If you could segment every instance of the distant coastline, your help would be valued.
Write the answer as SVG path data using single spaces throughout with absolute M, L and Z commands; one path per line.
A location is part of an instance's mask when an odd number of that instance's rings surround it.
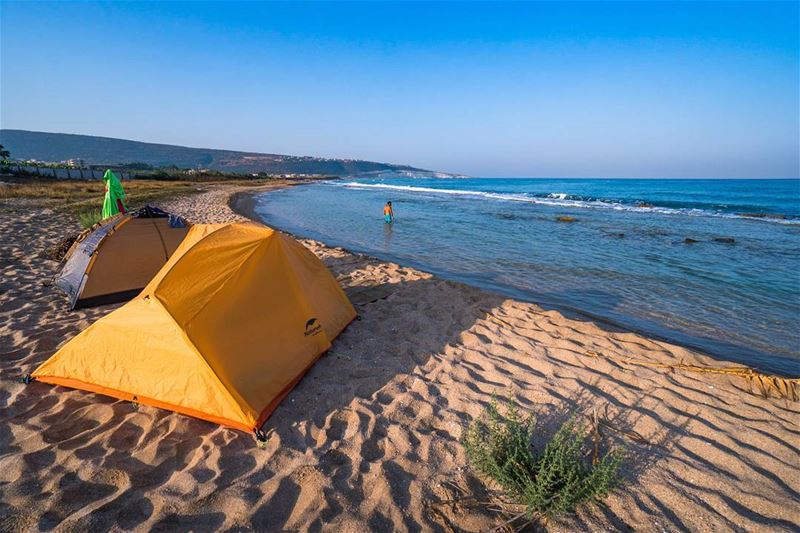
M 205 169 L 242 174 L 262 173 L 273 174 L 333 175 L 340 176 L 369 172 L 392 171 L 409 171 L 432 172 L 410 166 L 353 159 L 341 159 L 187 147 L 96 136 L 8 129 L 0 129 L 0 142 L 16 160 L 36 160 L 49 162 L 79 160 L 87 164 L 120 164 L 141 163 L 156 167 L 171 166 L 186 169 Z

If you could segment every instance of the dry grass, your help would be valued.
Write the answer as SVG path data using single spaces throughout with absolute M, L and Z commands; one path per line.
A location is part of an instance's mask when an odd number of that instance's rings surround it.
M 74 213 L 84 212 L 102 208 L 105 191 L 103 180 L 40 180 L 21 180 L 0 188 L 0 199 L 24 198 L 37 201 L 40 205 Z M 133 180 L 122 183 L 128 196 L 127 203 L 132 207 L 154 200 L 195 192 L 197 184 L 189 182 L 168 182 L 145 180 Z
M 79 216 L 94 212 L 102 208 L 105 189 L 103 180 L 61 180 L 39 179 L 17 179 L 0 186 L 0 200 L 23 199 L 33 201 L 36 205 L 60 210 Z M 223 184 L 231 186 L 256 186 L 285 181 L 284 180 L 267 179 L 209 181 L 198 182 L 192 181 L 127 180 L 122 183 L 127 195 L 126 204 L 132 210 L 151 202 L 201 192 L 206 186 Z
M 102 220 L 102 211 L 97 209 L 91 209 L 93 210 L 84 211 L 80 212 L 76 215 L 81 226 L 85 229 L 90 228 Z

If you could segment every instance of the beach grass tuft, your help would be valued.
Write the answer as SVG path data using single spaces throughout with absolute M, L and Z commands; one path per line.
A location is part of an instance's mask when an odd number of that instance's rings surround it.
M 542 519 L 546 520 L 575 512 L 576 508 L 583 503 L 602 498 L 619 483 L 618 471 L 623 457 L 621 449 L 612 449 L 601 455 L 596 449 L 592 455 L 588 428 L 573 417 L 566 421 L 550 438 L 536 442 L 540 438 L 534 414 L 523 415 L 512 398 L 508 397 L 503 413 L 495 397 L 483 414 L 469 425 L 463 439 L 463 444 L 470 463 L 482 475 L 496 482 L 512 500 L 525 508 L 524 514 L 531 520 Z
M 89 210 L 83 211 L 77 213 L 76 216 L 82 228 L 86 229 L 90 228 L 102 220 L 102 211 L 97 209 L 93 209 Z

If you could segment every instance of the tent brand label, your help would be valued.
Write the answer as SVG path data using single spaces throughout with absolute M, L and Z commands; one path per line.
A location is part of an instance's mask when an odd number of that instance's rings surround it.
M 304 335 L 308 337 L 308 336 L 312 336 L 318 334 L 321 330 L 321 325 L 317 318 L 311 318 L 306 322 Z

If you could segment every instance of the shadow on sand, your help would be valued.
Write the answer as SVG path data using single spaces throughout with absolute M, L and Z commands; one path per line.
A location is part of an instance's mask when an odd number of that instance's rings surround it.
M 637 480 L 656 463 L 669 457 L 690 467 L 716 471 L 719 478 L 735 482 L 744 470 L 764 479 L 776 492 L 798 498 L 792 485 L 758 463 L 759 452 L 742 435 L 727 434 L 724 443 L 707 435 L 717 427 L 701 403 L 694 414 L 654 410 L 651 390 L 564 359 L 555 372 L 541 370 L 528 360 L 523 347 L 499 345 L 476 327 L 498 309 L 506 298 L 435 278 L 379 283 L 355 283 L 347 288 L 363 319 L 352 323 L 264 424 L 269 439 L 263 449 L 256 447 L 252 436 L 195 419 L 94 394 L 35 383 L 26 387 L 13 380 L 48 358 L 60 342 L 71 337 L 109 308 L 83 313 L 63 313 L 61 297 L 41 288 L 36 274 L 28 272 L 30 279 L 4 294 L 0 311 L 11 326 L 0 342 L 3 349 L 0 425 L 0 464 L 5 472 L 0 490 L 0 530 L 73 528 L 87 530 L 114 528 L 180 531 L 211 531 L 235 527 L 263 531 L 296 528 L 313 531 L 344 521 L 350 525 L 367 523 L 370 530 L 446 530 L 464 523 L 465 514 L 436 515 L 425 510 L 425 500 L 444 499 L 431 479 L 420 479 L 413 471 L 418 464 L 445 478 L 457 478 L 457 472 L 437 472 L 436 463 L 446 457 L 461 468 L 465 463 L 458 439 L 462 428 L 496 390 L 500 395 L 511 384 L 538 388 L 558 406 L 542 407 L 519 395 L 523 407 L 539 411 L 543 432 L 551 431 L 572 414 L 605 405 L 608 419 L 618 432 L 607 432 L 611 442 L 624 443 L 630 453 L 625 469 L 626 499 L 646 516 L 657 516 L 667 529 L 688 530 L 684 510 L 642 487 Z M 793 528 L 793 524 L 760 514 L 713 487 L 702 487 L 666 473 L 664 479 L 669 491 L 707 496 L 726 502 L 727 511 L 699 501 L 705 513 L 732 529 L 743 523 Z M 574 530 L 630 529 L 617 508 L 600 505 L 588 508 L 573 519 Z M 475 399 L 472 413 L 458 407 L 461 399 L 443 394 L 444 382 L 435 377 L 437 368 L 449 365 L 464 375 L 462 393 Z M 359 271 L 379 263 L 346 254 L 324 260 L 345 286 Z M 634 431 L 643 417 L 657 421 L 658 429 L 647 437 L 647 444 L 631 443 L 619 434 Z M 738 468 L 722 469 L 698 450 L 697 443 L 721 456 L 736 459 Z M 702 392 L 703 383 L 686 380 L 683 390 Z M 789 417 L 775 421 L 785 430 L 797 434 Z M 26 279 L 26 265 L 14 262 L 18 278 Z M 731 406 L 725 415 L 751 423 Z M 473 360 L 460 359 L 469 339 Z M 473 487 L 481 486 L 468 471 L 461 469 Z M 17 338 L 33 332 L 37 338 L 22 343 Z M 776 436 L 776 446 L 798 448 Z M 566 381 L 580 393 L 563 392 Z M 478 511 L 489 524 L 493 517 L 488 512 Z M 616 391 L 634 391 L 624 400 Z M 37 320 L 52 313 L 58 320 Z

